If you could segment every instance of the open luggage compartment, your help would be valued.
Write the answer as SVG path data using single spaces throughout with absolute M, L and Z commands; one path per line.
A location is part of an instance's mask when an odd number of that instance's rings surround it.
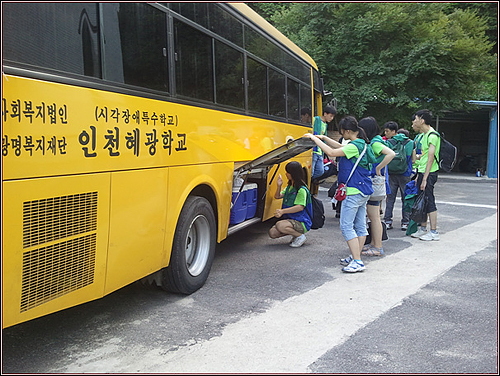
M 310 138 L 301 138 L 296 140 L 292 140 L 285 144 L 255 159 L 236 168 L 233 177 L 233 190 L 231 208 L 231 218 L 228 230 L 228 236 L 237 231 L 262 220 L 265 207 L 265 199 L 271 184 L 276 177 L 277 167 L 268 182 L 268 175 L 273 167 L 298 155 L 305 152 L 316 145 Z

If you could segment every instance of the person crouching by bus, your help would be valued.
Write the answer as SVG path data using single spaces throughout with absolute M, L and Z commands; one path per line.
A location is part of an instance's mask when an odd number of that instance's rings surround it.
M 338 168 L 338 183 L 347 183 L 346 197 L 342 202 L 342 209 L 340 213 L 340 228 L 352 255 L 340 260 L 341 265 L 345 266 L 342 270 L 349 273 L 360 272 L 366 269 L 361 259 L 361 250 L 368 234 L 366 220 L 366 207 L 369 196 L 373 193 L 372 184 L 370 177 L 371 165 L 375 159 L 373 151 L 369 144 L 370 143 L 363 129 L 359 127 L 356 119 L 352 116 L 345 116 L 339 123 L 339 130 L 343 138 L 350 141 L 348 144 L 344 145 L 324 135 L 316 136 L 308 133 L 304 136 L 312 139 L 330 158 L 339 157 Z M 361 155 L 359 162 L 354 170 L 356 162 Z M 351 171 L 353 172 L 349 179 Z
M 290 243 L 290 247 L 299 247 L 303 245 L 306 240 L 305 233 L 310 230 L 312 221 L 307 212 L 312 213 L 312 206 L 310 194 L 306 186 L 303 169 L 299 162 L 293 161 L 285 165 L 286 176 L 288 179 L 288 183 L 285 189 L 281 190 L 283 182 L 281 175 L 278 176 L 277 183 L 277 189 L 274 197 L 277 199 L 283 199 L 282 208 L 275 211 L 275 218 L 284 218 L 276 222 L 269 231 L 269 236 L 274 239 L 289 235 L 293 236 Z

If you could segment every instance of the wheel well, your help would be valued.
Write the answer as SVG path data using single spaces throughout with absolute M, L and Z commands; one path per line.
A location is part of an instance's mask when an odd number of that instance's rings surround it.
M 206 198 L 209 202 L 211 206 L 216 219 L 216 223 L 218 223 L 218 219 L 217 202 L 215 195 L 212 189 L 207 185 L 200 185 L 193 189 L 193 190 L 190 194 L 190 196 L 200 196 Z

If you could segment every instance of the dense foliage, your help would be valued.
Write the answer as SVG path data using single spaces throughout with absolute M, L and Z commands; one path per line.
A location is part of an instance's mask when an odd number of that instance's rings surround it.
M 326 101 L 336 98 L 339 114 L 352 114 L 358 117 L 374 115 L 382 125 L 387 120 L 395 120 L 408 127 L 410 114 L 421 108 L 429 108 L 436 114 L 449 109 L 460 110 L 470 108 L 466 100 L 497 100 L 497 22 L 497 2 L 485 7 L 466 6 L 456 3 L 249 3 L 283 33 L 311 56 L 317 63 L 325 83 L 325 90 L 333 93 Z M 265 5 L 265 12 L 258 8 Z

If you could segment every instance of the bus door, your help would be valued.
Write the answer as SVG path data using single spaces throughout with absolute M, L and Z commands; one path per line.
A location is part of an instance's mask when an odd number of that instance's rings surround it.
M 280 173 L 285 180 L 285 162 L 293 158 L 302 164 L 306 173 L 306 182 L 310 179 L 307 172 L 311 162 L 311 153 L 305 153 L 316 145 L 311 139 L 302 137 L 296 140 L 292 140 L 281 146 L 253 160 L 235 168 L 233 179 L 233 187 L 230 220 L 228 231 L 229 235 L 254 223 L 269 219 L 274 216 L 275 210 L 280 207 L 282 201 L 274 200 L 275 181 Z

